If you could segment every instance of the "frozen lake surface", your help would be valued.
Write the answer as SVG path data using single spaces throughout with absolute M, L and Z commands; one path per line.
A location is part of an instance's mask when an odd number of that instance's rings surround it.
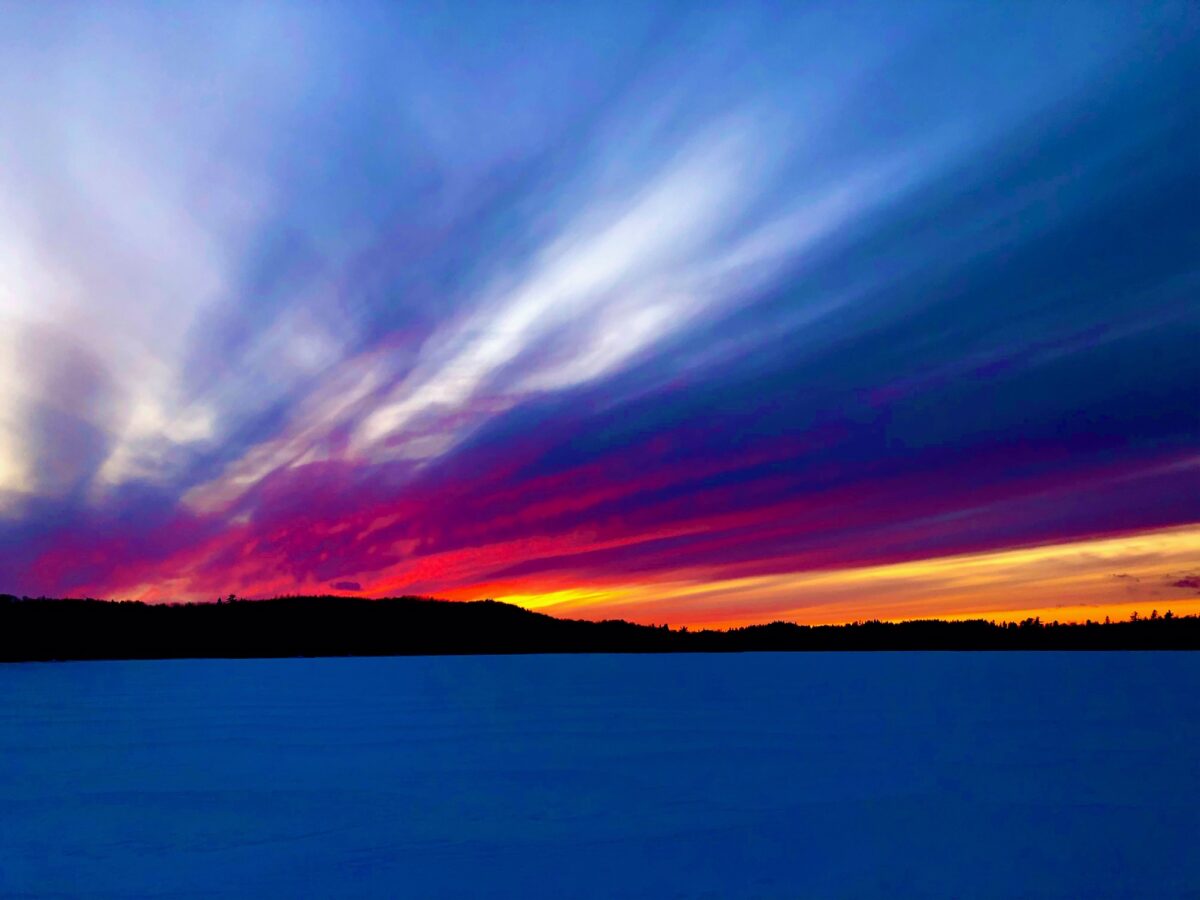
M 1200 892 L 1200 653 L 895 653 L 397 658 L 299 660 L 102 662 L 0 665 L 0 897 L 821 896 L 1197 896 Z

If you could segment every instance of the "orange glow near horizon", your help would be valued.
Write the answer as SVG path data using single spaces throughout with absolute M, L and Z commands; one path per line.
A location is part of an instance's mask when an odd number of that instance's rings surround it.
M 452 600 L 489 597 L 556 615 L 586 618 L 623 618 L 638 622 L 720 628 L 783 620 L 809 624 L 835 624 L 868 619 L 899 620 L 919 618 L 1019 620 L 1031 617 L 1063 621 L 1118 619 L 1170 610 L 1179 615 L 1200 613 L 1200 590 L 1175 585 L 1200 568 L 1200 525 L 1131 535 L 864 567 L 726 579 L 675 575 L 670 580 L 535 588 L 501 583 L 448 592 Z
M 481 572 L 507 561 L 563 547 L 563 541 L 514 540 L 481 548 L 457 549 L 402 562 L 371 579 L 363 576 L 356 596 L 379 597 L 416 594 L 454 600 L 491 598 L 561 617 L 593 619 L 618 618 L 641 623 L 702 628 L 726 628 L 782 620 L 808 624 L 835 624 L 874 619 L 893 621 L 919 618 L 1072 621 L 1120 619 L 1170 610 L 1177 615 L 1200 614 L 1200 524 L 1076 541 L 872 565 L 787 572 L 786 558 L 745 563 L 745 567 L 671 568 L 637 579 L 616 573 L 563 569 L 494 580 Z M 183 559 L 176 579 L 146 581 L 127 591 L 92 593 L 155 602 L 210 598 L 227 592 L 218 578 L 200 592 L 186 587 L 191 572 Z M 250 597 L 329 593 L 328 584 L 278 575 L 254 578 L 242 595 Z M 620 546 L 621 540 L 599 541 L 580 533 L 568 542 L 577 549 Z

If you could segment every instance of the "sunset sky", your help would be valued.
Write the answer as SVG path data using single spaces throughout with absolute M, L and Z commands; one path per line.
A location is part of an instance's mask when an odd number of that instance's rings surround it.
M 556 614 L 696 626 L 939 616 L 1095 618 L 1161 611 L 1200 612 L 1200 5 L 1191 2 L 768 4 L 41 4 L 0 2 L 0 594 L 182 600 L 304 592 L 506 599 Z

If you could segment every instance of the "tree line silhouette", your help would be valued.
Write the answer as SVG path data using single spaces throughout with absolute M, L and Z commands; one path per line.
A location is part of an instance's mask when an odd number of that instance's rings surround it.
M 240 600 L 232 594 L 216 603 L 155 604 L 87 599 L 20 598 L 0 594 L 0 661 L 223 657 L 273 657 L 532 653 L 913 650 L 1069 650 L 1200 649 L 1200 617 L 1165 614 L 1114 622 L 1059 623 L 1034 618 L 1019 622 L 919 620 L 893 623 L 874 620 L 842 625 L 812 626 L 781 622 L 716 631 L 636 624 L 621 620 L 589 621 L 557 618 L 496 601 L 454 602 L 415 597 L 374 600 L 336 596 L 284 597 L 259 601 Z

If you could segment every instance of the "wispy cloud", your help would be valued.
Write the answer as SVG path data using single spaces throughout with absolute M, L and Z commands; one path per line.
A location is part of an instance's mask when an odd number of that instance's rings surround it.
M 769 605 L 765 593 L 705 591 L 714 585 L 1068 543 L 1195 522 L 1197 385 L 1194 168 L 1178 148 L 1195 144 L 1200 67 L 1187 41 L 1199 33 L 1195 10 L 1168 4 L 1125 8 L 1065 3 L 1031 21 L 1003 7 L 739 8 L 548 9 L 533 17 L 497 6 L 417 13 L 383 5 L 357 11 L 272 5 L 9 9 L 0 43 L 0 534 L 0 590 L 118 592 L 154 597 L 326 589 L 439 592 L 571 597 L 598 605 L 607 587 L 682 583 L 699 616 Z M 1150 584 L 1097 574 L 1086 586 L 1098 598 Z M 1122 555 L 1123 575 L 1155 567 Z

